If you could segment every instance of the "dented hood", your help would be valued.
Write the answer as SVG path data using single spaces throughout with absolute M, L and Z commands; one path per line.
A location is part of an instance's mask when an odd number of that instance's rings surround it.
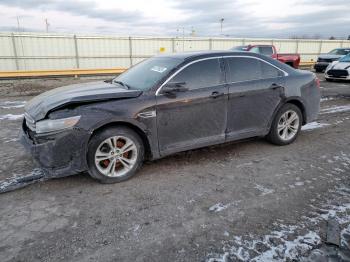
M 117 85 L 101 81 L 88 83 L 71 85 L 57 88 L 41 94 L 35 97 L 26 104 L 25 109 L 26 113 L 32 117 L 34 121 L 37 121 L 44 118 L 48 112 L 60 107 L 70 104 L 75 104 L 98 101 L 117 99 L 138 97 L 143 92 L 138 90 L 127 90 Z

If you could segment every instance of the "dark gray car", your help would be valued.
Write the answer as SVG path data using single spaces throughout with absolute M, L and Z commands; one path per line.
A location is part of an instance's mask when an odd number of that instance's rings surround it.
M 315 71 L 317 72 L 321 72 L 325 71 L 329 64 L 330 64 L 334 61 L 336 61 L 348 54 L 350 53 L 350 48 L 337 48 L 335 49 L 334 49 L 328 53 L 319 55 L 317 61 L 314 66 Z
M 316 119 L 319 109 L 320 95 L 319 82 L 313 73 L 297 70 L 268 57 L 254 53 L 240 52 L 196 52 L 157 56 L 146 60 L 133 67 L 110 82 L 98 82 L 68 86 L 55 89 L 37 96 L 26 105 L 22 141 L 48 173 L 54 176 L 64 176 L 86 171 L 93 177 L 105 183 L 119 182 L 129 178 L 136 173 L 145 159 L 152 160 L 177 152 L 250 137 L 267 137 L 269 141 L 278 145 L 285 145 L 294 141 L 300 131 L 301 126 Z

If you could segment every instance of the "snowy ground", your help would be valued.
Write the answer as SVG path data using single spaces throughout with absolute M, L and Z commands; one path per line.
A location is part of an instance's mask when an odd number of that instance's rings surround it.
M 294 144 L 284 147 L 273 146 L 261 139 L 223 145 L 187 152 L 146 164 L 137 177 L 120 184 L 102 186 L 85 174 L 37 183 L 20 190 L 0 195 L 0 261 L 234 261 L 301 261 L 308 262 L 331 258 L 335 261 L 349 261 L 350 227 L 350 83 L 328 83 L 323 81 L 321 111 L 318 120 L 303 127 L 302 133 Z M 0 179 L 16 177 L 36 172 L 36 167 L 29 156 L 18 143 L 18 134 L 25 103 L 31 96 L 7 96 L 8 89 L 14 87 L 8 84 L 0 99 Z M 341 228 L 341 247 L 325 245 L 327 221 L 331 217 L 337 219 Z M 16 92 L 35 95 L 35 81 L 30 80 L 31 89 L 21 82 Z M 68 82 L 65 80 L 53 80 L 54 85 Z

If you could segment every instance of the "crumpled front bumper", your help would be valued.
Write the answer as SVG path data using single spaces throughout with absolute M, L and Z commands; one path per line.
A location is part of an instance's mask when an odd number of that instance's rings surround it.
M 31 154 L 35 160 L 46 172 L 48 176 L 59 177 L 67 176 L 82 172 L 87 170 L 86 157 L 87 147 L 87 143 L 89 136 L 88 132 L 80 129 L 72 129 L 57 133 L 44 136 L 29 137 L 34 135 L 33 134 L 29 135 L 24 126 L 21 132 L 20 137 L 20 142 Z

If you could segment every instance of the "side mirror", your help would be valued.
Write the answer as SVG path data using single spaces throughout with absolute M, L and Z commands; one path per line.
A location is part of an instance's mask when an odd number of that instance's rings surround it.
M 163 85 L 161 92 L 162 91 L 163 94 L 173 94 L 177 92 L 184 92 L 188 90 L 188 89 L 185 82 L 169 82 L 171 83 L 167 83 L 164 87 Z

